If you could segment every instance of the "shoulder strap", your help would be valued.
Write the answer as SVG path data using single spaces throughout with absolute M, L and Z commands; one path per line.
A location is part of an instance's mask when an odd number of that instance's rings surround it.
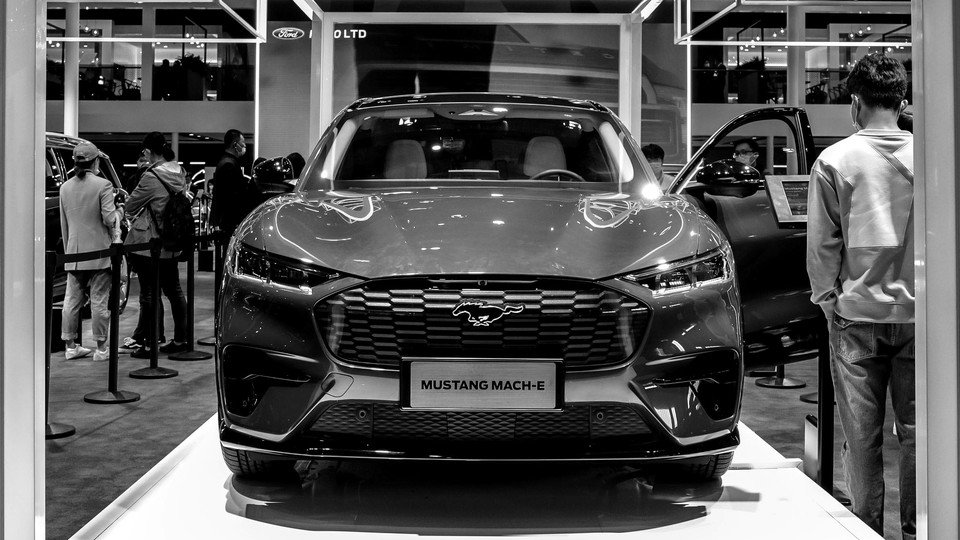
M 151 166 L 145 173 L 148 172 L 152 173 L 158 180 L 161 185 L 167 190 L 168 194 L 172 196 L 175 192 L 173 188 L 168 185 L 154 170 L 155 166 Z
M 914 183 L 914 174 L 898 159 L 890 153 L 878 146 L 868 139 L 865 141 L 877 152 L 883 157 L 893 166 L 897 169 L 900 174 L 912 184 Z

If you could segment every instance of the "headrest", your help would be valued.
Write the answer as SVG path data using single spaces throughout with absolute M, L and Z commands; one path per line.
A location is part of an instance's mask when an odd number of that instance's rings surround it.
M 549 169 L 567 169 L 566 160 L 562 145 L 556 137 L 548 136 L 538 136 L 532 138 L 529 142 L 526 148 L 524 160 L 523 171 L 524 175 L 530 177 Z
M 427 168 L 423 150 L 419 142 L 409 139 L 399 139 L 391 143 L 387 150 L 385 159 L 384 174 L 384 179 L 421 179 L 426 178 Z

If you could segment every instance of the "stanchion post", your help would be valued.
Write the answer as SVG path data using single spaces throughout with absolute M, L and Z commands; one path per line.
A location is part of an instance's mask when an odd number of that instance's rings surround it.
M 818 391 L 819 395 L 818 404 L 818 482 L 822 488 L 830 494 L 834 494 L 833 480 L 834 458 L 834 390 L 830 365 L 829 337 L 825 319 L 818 333 Z
M 98 404 L 116 404 L 133 402 L 140 399 L 140 395 L 135 392 L 118 390 L 119 325 L 119 302 L 123 248 L 123 243 L 114 243 L 111 247 L 111 287 L 109 307 L 110 311 L 110 337 L 108 367 L 108 390 L 90 393 L 84 396 L 84 402 Z
M 169 378 L 179 375 L 176 370 L 159 367 L 158 363 L 159 357 L 158 334 L 159 330 L 161 302 L 160 293 L 160 271 L 159 267 L 161 251 L 161 243 L 159 239 L 151 241 L 151 263 L 153 267 L 153 284 L 151 295 L 153 306 L 153 311 L 148 333 L 150 345 L 150 363 L 149 367 L 129 372 L 130 378 L 145 379 Z
M 218 310 L 221 284 L 224 268 L 224 252 L 225 244 L 222 232 L 218 231 L 214 234 L 214 324 L 216 329 L 219 315 Z M 211 346 L 216 345 L 216 336 L 201 338 L 195 342 L 200 345 Z
M 74 435 L 77 431 L 73 426 L 65 424 L 49 422 L 49 398 L 51 342 L 52 337 L 53 283 L 57 261 L 56 253 L 52 251 L 45 251 L 45 359 L 46 363 L 45 386 L 45 439 L 49 440 L 62 438 Z
M 195 245 L 192 241 L 187 251 L 187 342 L 189 349 L 183 352 L 168 355 L 169 360 L 186 361 L 204 360 L 212 358 L 212 354 L 207 352 L 194 350 L 194 335 L 195 317 L 194 313 L 195 285 L 194 279 L 195 269 L 194 257 L 195 249 Z

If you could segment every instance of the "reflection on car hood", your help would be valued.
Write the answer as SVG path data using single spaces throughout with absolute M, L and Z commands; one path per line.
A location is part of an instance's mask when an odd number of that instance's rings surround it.
M 550 188 L 448 187 L 368 191 L 336 192 L 278 197 L 257 209 L 238 233 L 241 242 L 287 257 L 367 278 L 403 275 L 487 273 L 522 275 L 543 275 L 597 279 L 695 255 L 717 247 L 721 240 L 713 225 L 707 226 L 693 206 L 678 197 L 667 196 L 651 201 L 620 194 Z

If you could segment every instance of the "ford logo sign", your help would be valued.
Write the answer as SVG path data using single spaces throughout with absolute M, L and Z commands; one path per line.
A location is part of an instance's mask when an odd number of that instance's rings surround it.
M 272 34 L 275 38 L 283 40 L 294 40 L 303 37 L 305 34 L 304 30 L 292 27 L 282 27 L 274 30 Z

